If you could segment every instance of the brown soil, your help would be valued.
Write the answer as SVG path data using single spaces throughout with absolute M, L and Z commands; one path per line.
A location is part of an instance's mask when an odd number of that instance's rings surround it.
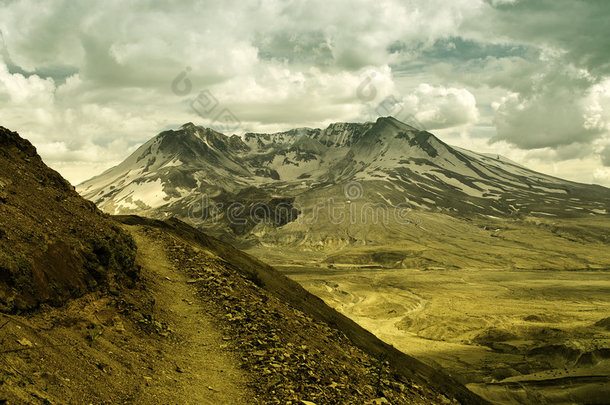
M 137 269 L 134 265 L 135 247 L 130 237 L 107 216 L 77 194 L 72 186 L 57 173 L 45 165 L 32 145 L 15 133 L 0 126 L 0 311 L 9 312 L 34 309 L 41 303 L 59 304 L 93 290 L 132 284 L 137 275 Z
M 173 262 L 185 273 L 190 275 L 190 284 L 197 288 L 205 309 L 211 313 L 216 321 L 216 326 L 223 331 L 226 347 L 240 354 L 243 367 L 253 379 L 252 386 L 257 395 L 257 403 L 298 404 L 305 400 L 318 404 L 362 404 L 378 399 L 384 398 L 394 404 L 415 404 L 440 403 L 443 398 L 391 373 L 384 362 L 370 357 L 352 345 L 344 335 L 292 308 L 256 285 L 260 280 L 249 281 L 228 267 L 226 262 L 212 253 L 153 228 L 143 228 L 149 240 L 163 241 Z
M 169 386 L 160 380 L 153 388 L 159 395 L 151 395 L 151 399 L 157 399 L 171 393 L 168 403 L 217 404 L 238 405 L 247 403 L 252 394 L 246 387 L 247 376 L 239 367 L 238 359 L 233 353 L 224 349 L 223 337 L 214 326 L 207 312 L 196 295 L 196 288 L 187 282 L 187 276 L 174 264 L 170 264 L 164 252 L 165 248 L 160 241 L 147 237 L 144 233 L 134 230 L 133 235 L 138 245 L 139 261 L 146 270 L 145 275 L 149 291 L 154 291 L 153 297 L 159 318 L 166 319 L 171 331 L 179 337 L 182 344 L 172 355 L 176 365 L 183 378 Z
M 283 303 L 279 299 L 245 278 L 214 252 L 152 227 L 130 226 L 130 230 L 140 248 L 137 261 L 142 267 L 142 287 L 120 296 L 94 292 L 74 300 L 62 308 L 45 307 L 27 315 L 1 315 L 0 386 L 0 403 L 15 404 L 158 403 L 213 404 L 302 404 L 305 400 L 315 404 L 370 404 L 381 403 L 404 404 L 453 403 L 449 399 L 394 373 L 385 361 L 373 358 L 351 344 L 345 335 Z
M 63 308 L 46 307 L 28 315 L 0 315 L 0 338 L 2 345 L 0 352 L 0 403 L 15 404 L 113 404 L 117 403 L 150 404 L 248 404 L 253 392 L 247 387 L 248 377 L 240 368 L 238 358 L 225 347 L 221 334 L 214 327 L 201 305 L 193 287 L 186 283 L 185 275 L 168 262 L 160 245 L 154 240 L 135 234 L 139 248 L 138 263 L 142 265 L 142 287 L 120 297 L 99 293 L 91 293 L 72 301 Z
M 191 277 L 190 282 L 198 288 L 200 298 L 227 340 L 227 346 L 239 354 L 243 366 L 250 375 L 255 377 L 253 388 L 263 403 L 298 403 L 304 400 L 319 404 L 349 403 L 362 404 L 377 400 L 398 404 L 407 403 L 452 403 L 456 398 L 458 403 L 479 404 L 487 403 L 453 379 L 429 367 L 382 342 L 369 332 L 329 307 L 324 302 L 269 266 L 221 241 L 208 236 L 177 220 L 163 222 L 136 217 L 118 217 L 120 221 L 136 229 L 143 228 L 152 239 L 164 241 L 169 258 Z

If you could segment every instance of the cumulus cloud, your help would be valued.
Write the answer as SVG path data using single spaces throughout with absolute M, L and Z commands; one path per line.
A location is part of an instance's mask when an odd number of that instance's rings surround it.
M 209 88 L 210 95 L 219 106 L 208 113 L 203 113 L 198 117 L 204 124 L 213 126 L 216 115 L 226 108 L 240 121 L 239 128 L 235 128 L 235 133 L 242 133 L 248 131 L 273 131 L 291 128 L 297 126 L 319 126 L 338 121 L 360 121 L 377 117 L 363 117 L 362 110 L 366 109 L 368 100 L 363 100 L 358 90 L 369 79 L 376 101 L 396 91 L 391 70 L 387 65 L 373 68 L 368 68 L 353 72 L 349 71 L 327 72 L 316 67 L 295 71 L 277 63 L 266 63 L 247 75 L 240 76 Z M 189 96 L 197 94 L 193 91 Z
M 221 4 L 200 1 L 130 3 L 52 0 L 43 3 L 33 0 L 21 0 L 0 4 L 3 19 L 0 23 L 1 43 L 0 94 L 3 124 L 19 131 L 33 141 L 50 164 L 66 168 L 90 166 L 92 170 L 78 170 L 81 175 L 70 180 L 81 181 L 102 163 L 114 164 L 124 158 L 126 151 L 164 129 L 189 121 L 211 126 L 217 123 L 216 113 L 227 108 L 241 126 L 227 130 L 278 130 L 302 125 L 318 126 L 337 121 L 358 121 L 372 119 L 369 100 L 363 100 L 357 89 L 371 74 L 377 102 L 397 92 L 390 63 L 401 55 L 386 50 L 397 39 L 411 43 L 429 42 L 454 30 L 467 13 L 475 12 L 466 0 L 447 7 L 438 4 L 387 0 L 375 4 L 365 1 L 329 3 L 321 0 L 253 3 L 230 1 Z M 455 108 L 459 94 L 428 94 L 421 88 L 414 108 L 425 108 L 425 122 L 461 123 Z M 189 106 L 201 90 L 209 91 L 220 105 L 213 115 L 200 115 Z M 181 80 L 188 79 L 190 91 L 175 93 L 170 83 L 182 73 Z
M 527 44 L 535 48 L 556 50 L 563 54 L 564 61 L 585 69 L 598 76 L 610 74 L 610 62 L 606 56 L 610 53 L 610 43 L 604 40 L 609 34 L 607 21 L 610 10 L 610 3 L 603 1 L 542 0 L 535 1 L 491 1 L 481 10 L 486 18 L 468 18 L 462 26 L 463 35 L 485 42 L 489 41 Z
M 25 105 L 40 106 L 52 102 L 53 98 L 53 94 L 55 87 L 53 80 L 49 79 L 43 79 L 38 76 L 34 75 L 26 77 L 21 74 L 10 74 L 5 64 L 0 64 L 0 89 L 6 100 L 15 105 Z
M 602 162 L 603 165 L 607 167 L 610 167 L 610 147 L 609 149 L 608 147 L 604 149 L 600 155 Z
M 366 0 L 287 0 L 210 2 L 200 0 L 123 2 L 14 0 L 0 4 L 0 124 L 18 131 L 32 140 L 48 162 L 76 183 L 123 159 L 130 150 L 162 130 L 190 121 L 204 125 L 215 125 L 217 116 L 197 114 L 189 105 L 201 90 L 207 91 L 239 122 L 239 130 L 273 131 L 298 126 L 319 126 L 336 121 L 363 121 L 398 111 L 403 119 L 445 134 L 455 129 L 464 135 L 460 138 L 489 140 L 516 148 L 550 150 L 546 158 L 556 160 L 594 156 L 599 165 L 606 155 L 596 143 L 608 135 L 610 54 L 605 17 L 609 14 L 606 2 L 482 0 L 382 0 L 374 3 Z M 181 92 L 171 88 L 175 78 L 186 88 Z
M 412 94 L 410 94 L 404 98 L 404 105 L 406 109 L 415 112 L 415 117 L 427 130 L 441 129 L 459 126 L 476 122 L 479 115 L 474 95 L 464 88 L 447 88 L 440 86 L 435 87 L 425 83 L 419 85 Z
M 586 71 L 575 69 L 567 69 L 562 67 L 531 78 L 529 89 L 520 93 L 513 93 L 494 104 L 495 115 L 494 120 L 498 133 L 492 140 L 505 140 L 521 148 L 530 149 L 549 147 L 555 148 L 576 143 L 590 143 L 610 129 L 610 100 L 606 82 L 594 85 L 593 80 Z

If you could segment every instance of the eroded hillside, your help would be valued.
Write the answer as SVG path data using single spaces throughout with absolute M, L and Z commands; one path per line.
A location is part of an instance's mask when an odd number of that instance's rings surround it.
M 0 311 L 32 310 L 42 303 L 61 304 L 69 298 L 79 296 L 88 291 L 109 287 L 115 289 L 121 285 L 129 285 L 137 276 L 138 269 L 135 265 L 135 246 L 130 236 L 120 229 L 114 221 L 76 193 L 73 187 L 57 173 L 44 164 L 33 146 L 16 133 L 0 127 Z

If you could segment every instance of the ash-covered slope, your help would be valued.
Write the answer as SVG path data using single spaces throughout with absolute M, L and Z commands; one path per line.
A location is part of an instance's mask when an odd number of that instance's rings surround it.
M 30 142 L 23 139 L 16 133 L 0 127 L 0 311 L 28 310 L 36 307 L 41 303 L 59 304 L 71 297 L 75 297 L 94 289 L 130 282 L 138 274 L 135 265 L 135 246 L 131 238 L 93 204 L 82 198 L 66 180 L 45 165 Z
M 138 213 L 159 218 L 174 216 L 200 222 L 202 227 L 220 232 L 229 226 L 237 236 L 251 231 L 262 222 L 282 225 L 312 213 L 319 202 L 366 203 L 460 216 L 489 215 L 501 217 L 535 215 L 563 217 L 606 213 L 610 190 L 602 187 L 575 183 L 532 171 L 499 156 L 489 156 L 449 146 L 428 132 L 415 129 L 388 116 L 372 123 L 335 123 L 324 129 L 301 128 L 274 134 L 246 134 L 243 139 L 236 136 L 229 137 L 189 123 L 176 130 L 163 132 L 142 146 L 122 164 L 80 185 L 77 190 L 105 211 L 114 214 Z

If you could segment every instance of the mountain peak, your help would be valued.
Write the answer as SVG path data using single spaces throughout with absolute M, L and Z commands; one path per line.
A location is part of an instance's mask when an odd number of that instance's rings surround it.
M 367 131 L 371 128 L 373 124 L 369 122 L 361 123 L 353 123 L 340 122 L 331 124 L 325 129 L 314 133 L 312 137 L 324 145 L 331 147 L 349 147 L 357 143 Z
M 391 116 L 384 116 L 386 117 L 381 116 L 377 118 L 376 123 L 385 122 L 397 123 L 401 123 L 400 121 L 395 118 Z
M 195 125 L 190 122 L 183 125 L 178 130 L 171 130 L 160 133 L 157 137 L 159 144 L 159 150 L 165 153 L 176 154 L 199 155 L 204 154 L 213 149 L 218 149 L 225 152 L 230 144 L 235 144 L 235 140 L 210 128 Z
M 376 124 L 390 125 L 399 130 L 413 132 L 426 132 L 425 130 L 411 126 L 397 119 L 392 116 L 388 116 L 384 117 L 380 117 L 376 120 Z
M 15 147 L 20 151 L 25 154 L 26 157 L 38 157 L 37 152 L 34 146 L 27 140 L 22 138 L 15 132 L 13 132 L 4 127 L 0 126 L 0 146 L 5 147 Z
M 303 195 L 303 201 L 312 202 L 305 194 L 327 193 L 326 187 L 356 180 L 371 190 L 382 187 L 370 200 L 375 203 L 406 202 L 425 211 L 439 211 L 463 214 L 507 215 L 542 212 L 546 215 L 564 215 L 572 213 L 593 214 L 606 212 L 605 203 L 610 197 L 608 190 L 597 190 L 547 176 L 510 163 L 447 145 L 433 135 L 388 116 L 364 123 L 333 123 L 322 129 L 297 129 L 269 134 L 249 133 L 242 137 L 229 137 L 213 130 L 187 123 L 177 130 L 166 131 L 136 152 L 137 157 L 129 159 L 102 177 L 83 183 L 79 189 L 103 208 L 115 214 L 139 212 L 151 215 L 183 215 L 192 200 L 202 193 L 218 196 L 220 200 L 254 187 L 265 195 L 287 198 Z M 572 198 L 564 201 L 565 207 L 547 202 L 569 194 Z M 150 198 L 153 188 L 156 198 Z
M 191 122 L 188 122 L 184 124 L 179 128 L 182 129 L 188 129 L 197 128 L 199 127 L 195 125 Z

